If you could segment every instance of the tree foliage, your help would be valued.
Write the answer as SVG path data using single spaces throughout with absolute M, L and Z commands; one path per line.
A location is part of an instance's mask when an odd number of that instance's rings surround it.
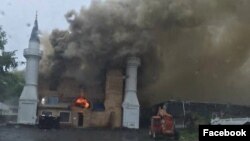
M 1 52 L 0 57 L 0 73 L 2 74 L 9 71 L 9 70 L 17 67 L 17 64 L 15 54 L 16 51 L 5 51 L 5 48 L 4 47 L 7 42 L 6 35 L 6 34 L 2 29 L 0 26 L 0 54 Z
M 2 28 L 0 25 L 0 50 L 4 50 L 4 45 L 7 43 L 6 34 L 3 30 L 2 32 Z
M 24 84 L 23 72 L 21 71 L 14 71 L 16 72 L 11 72 L 0 75 L 0 101 L 7 101 L 13 103 L 17 103 L 17 101 L 20 95 L 23 88 Z
M 16 101 L 18 98 L 21 92 L 22 88 L 24 84 L 24 80 L 23 76 L 21 72 L 13 72 L 13 68 L 14 70 L 16 68 L 18 64 L 16 61 L 15 52 L 17 51 L 5 51 L 5 46 L 7 42 L 6 35 L 7 34 L 3 31 L 1 25 L 0 27 L 0 101 L 12 100 Z

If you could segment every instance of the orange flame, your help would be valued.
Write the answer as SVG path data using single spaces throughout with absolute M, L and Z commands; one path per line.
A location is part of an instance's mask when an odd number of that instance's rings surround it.
M 89 109 L 90 105 L 89 101 L 85 98 L 81 96 L 79 97 L 75 100 L 75 105 L 78 106 L 82 107 L 87 109 L 88 107 Z

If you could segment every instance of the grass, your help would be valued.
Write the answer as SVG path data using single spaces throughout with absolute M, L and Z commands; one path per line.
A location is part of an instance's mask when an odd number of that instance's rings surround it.
M 198 130 L 183 129 L 181 129 L 180 131 L 179 129 L 179 134 L 180 136 L 179 141 L 198 141 Z

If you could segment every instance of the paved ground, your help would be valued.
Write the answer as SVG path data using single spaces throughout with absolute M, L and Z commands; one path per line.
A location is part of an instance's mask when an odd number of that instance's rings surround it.
M 105 129 L 61 129 L 57 130 L 53 129 L 49 130 L 43 130 L 33 127 L 4 126 L 0 126 L 0 141 L 152 141 L 152 139 L 148 137 L 147 131 L 146 129 L 134 130 L 129 130 L 121 129 L 117 130 Z

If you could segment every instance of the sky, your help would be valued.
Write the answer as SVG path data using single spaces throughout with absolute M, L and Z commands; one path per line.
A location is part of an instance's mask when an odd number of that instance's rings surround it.
M 91 0 L 1 0 L 0 9 L 0 25 L 6 33 L 8 42 L 5 47 L 5 50 L 10 51 L 17 50 L 16 55 L 18 63 L 26 60 L 23 56 L 23 50 L 28 47 L 29 40 L 34 21 L 35 17 L 36 11 L 38 12 L 38 22 L 39 30 L 43 33 L 50 33 L 54 29 L 67 29 L 69 25 L 66 20 L 64 16 L 68 11 L 73 10 L 79 11 L 83 7 L 88 7 Z M 23 65 L 17 68 L 21 70 L 26 67 Z

